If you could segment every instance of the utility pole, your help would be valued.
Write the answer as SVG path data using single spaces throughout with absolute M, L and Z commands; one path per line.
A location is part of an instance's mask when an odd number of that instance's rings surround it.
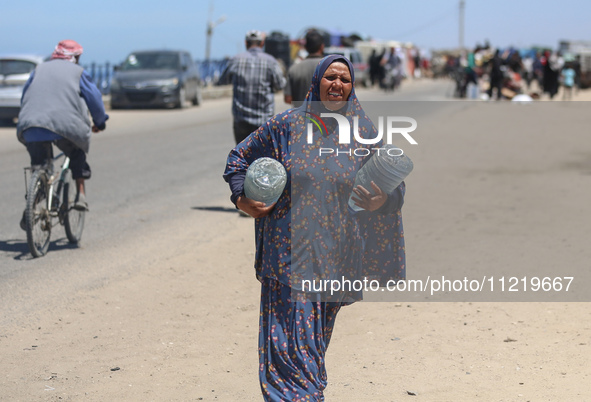
M 464 51 L 464 18 L 465 4 L 465 0 L 460 0 L 459 7 L 459 45 L 460 51 Z
M 220 24 L 225 21 L 226 17 L 227 16 L 223 15 L 216 21 L 212 22 L 211 18 L 213 13 L 213 0 L 210 4 L 209 15 L 207 24 L 206 35 L 206 46 L 205 61 L 209 63 L 210 57 L 211 43 L 211 39 L 213 32 L 214 27 Z

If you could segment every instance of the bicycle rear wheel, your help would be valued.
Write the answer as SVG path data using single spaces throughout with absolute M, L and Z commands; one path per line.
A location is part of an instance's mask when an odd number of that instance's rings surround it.
M 51 218 L 47 206 L 48 193 L 49 193 L 48 179 L 46 173 L 41 170 L 36 170 L 32 173 L 27 196 L 27 200 L 25 214 L 27 241 L 31 254 L 36 258 L 45 255 L 49 246 L 51 231 Z
M 64 172 L 63 197 L 62 208 L 64 208 L 64 223 L 66 235 L 70 243 L 76 244 L 80 241 L 84 227 L 85 217 L 85 211 L 77 210 L 71 207 L 74 205 L 77 192 L 76 188 L 76 184 L 72 177 L 72 173 L 69 169 Z

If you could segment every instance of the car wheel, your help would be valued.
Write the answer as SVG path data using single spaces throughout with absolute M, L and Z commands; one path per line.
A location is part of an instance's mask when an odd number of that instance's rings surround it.
M 186 97 L 186 91 L 184 87 L 181 87 L 179 90 L 179 100 L 177 104 L 177 107 L 180 109 L 184 109 L 188 107 L 189 106 Z

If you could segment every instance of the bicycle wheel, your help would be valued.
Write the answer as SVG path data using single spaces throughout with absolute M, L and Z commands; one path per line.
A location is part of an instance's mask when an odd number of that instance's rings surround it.
M 51 228 L 51 218 L 47 207 L 48 189 L 47 174 L 41 170 L 36 170 L 32 173 L 27 196 L 27 200 L 25 213 L 27 241 L 31 254 L 36 258 L 46 254 L 50 242 Z
M 76 244 L 80 241 L 84 227 L 85 217 L 85 211 L 73 209 L 72 206 L 75 202 L 76 194 L 77 194 L 75 182 L 72 177 L 72 173 L 69 169 L 64 172 L 62 207 L 64 210 L 64 223 L 66 235 L 70 243 Z

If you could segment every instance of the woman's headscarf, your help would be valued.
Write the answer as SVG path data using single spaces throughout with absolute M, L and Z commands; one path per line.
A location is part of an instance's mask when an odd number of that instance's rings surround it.
M 315 70 L 312 80 L 311 87 L 306 97 L 306 101 L 321 101 L 320 96 L 320 82 L 328 67 L 335 62 L 340 62 L 344 64 L 348 67 L 351 76 L 353 87 L 349 99 L 356 98 L 354 91 L 355 84 L 354 70 L 353 66 L 349 60 L 343 56 L 339 55 L 329 55 L 321 59 Z
M 341 55 L 329 55 L 321 59 L 315 70 L 310 88 L 302 105 L 294 111 L 299 112 L 300 117 L 312 114 L 318 116 L 322 113 L 338 113 L 344 115 L 348 120 L 352 129 L 353 127 L 353 118 L 357 116 L 359 123 L 359 132 L 362 138 L 375 138 L 378 134 L 376 127 L 363 110 L 355 92 L 355 79 L 354 68 L 351 62 L 345 57 Z M 335 111 L 327 109 L 321 101 L 320 92 L 320 85 L 322 78 L 329 66 L 335 62 L 339 62 L 344 64 L 348 67 L 351 77 L 352 88 L 346 103 L 340 110 Z M 324 119 L 326 129 L 330 132 L 336 130 L 336 122 L 332 119 Z M 306 131 L 307 130 L 301 124 L 297 126 L 296 130 L 292 130 L 292 135 Z M 307 119 L 299 119 L 299 123 L 307 123 Z M 296 117 L 299 113 L 294 113 Z

